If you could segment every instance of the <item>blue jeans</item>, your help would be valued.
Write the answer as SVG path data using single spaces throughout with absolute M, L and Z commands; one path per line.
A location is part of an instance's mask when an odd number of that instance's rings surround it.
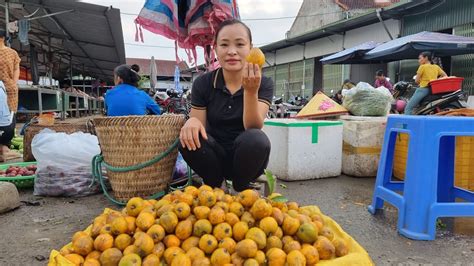
M 413 109 L 417 107 L 423 99 L 424 98 L 430 94 L 430 92 L 429 88 L 423 87 L 419 87 L 421 88 L 417 88 L 415 92 L 411 98 L 408 102 L 404 113 L 407 115 L 412 115 Z

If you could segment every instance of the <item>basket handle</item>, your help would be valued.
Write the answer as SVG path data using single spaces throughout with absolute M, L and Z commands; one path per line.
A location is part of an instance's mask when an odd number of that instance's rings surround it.
M 93 157 L 92 164 L 92 181 L 89 187 L 93 186 L 95 182 L 95 179 L 98 179 L 104 194 L 110 201 L 114 203 L 122 206 L 126 204 L 126 202 L 122 202 L 115 199 L 110 195 L 108 193 L 103 180 L 102 171 L 102 165 L 109 171 L 114 172 L 126 172 L 139 170 L 152 165 L 158 162 L 167 156 L 178 146 L 179 142 L 179 138 L 177 138 L 169 148 L 164 152 L 146 162 L 130 166 L 122 167 L 115 167 L 105 162 L 103 156 L 99 154 Z M 150 199 L 155 199 L 163 196 L 165 192 L 162 191 L 150 196 Z
M 88 119 L 85 125 L 86 126 L 86 130 L 87 132 L 92 134 L 93 135 L 97 135 L 95 129 L 95 125 L 93 119 Z

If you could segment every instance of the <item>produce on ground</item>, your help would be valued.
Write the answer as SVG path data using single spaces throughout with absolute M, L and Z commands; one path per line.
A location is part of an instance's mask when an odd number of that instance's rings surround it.
M 301 207 L 295 202 L 277 202 L 273 200 L 282 196 L 278 194 L 273 194 L 267 198 L 261 198 L 256 191 L 246 190 L 235 196 L 227 194 L 222 190 L 203 185 L 199 188 L 189 186 L 183 191 L 175 191 L 159 200 L 130 199 L 122 211 L 107 210 L 95 219 L 86 231 L 75 232 L 72 241 L 58 252 L 52 251 L 49 265 L 65 265 L 64 258 L 76 265 L 200 265 L 314 265 L 339 260 L 338 263 L 352 261 L 364 265 L 372 265 L 370 258 L 366 252 L 332 220 L 322 214 L 316 206 Z
M 34 164 L 24 167 L 14 166 L 10 166 L 5 170 L 0 170 L 0 177 L 6 177 L 25 176 L 30 176 L 35 175 L 36 169 L 37 171 L 37 166 Z
M 10 149 L 15 150 L 19 151 L 17 152 L 23 153 L 23 137 L 21 136 L 15 136 L 11 141 Z

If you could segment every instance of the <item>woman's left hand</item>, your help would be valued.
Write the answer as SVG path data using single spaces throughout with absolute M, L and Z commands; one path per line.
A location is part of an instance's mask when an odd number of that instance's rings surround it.
M 261 74 L 259 66 L 256 64 L 245 62 L 243 70 L 242 83 L 242 87 L 243 85 L 244 92 L 249 93 L 258 94 L 259 86 L 260 88 L 261 78 Z

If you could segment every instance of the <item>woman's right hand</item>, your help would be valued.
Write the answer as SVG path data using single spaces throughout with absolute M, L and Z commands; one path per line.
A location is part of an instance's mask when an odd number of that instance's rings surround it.
M 199 134 L 206 140 L 208 139 L 206 131 L 200 120 L 192 116 L 185 124 L 182 128 L 180 134 L 180 141 L 183 148 L 186 148 L 191 151 L 195 151 L 197 149 L 201 148 L 201 144 L 199 138 Z

